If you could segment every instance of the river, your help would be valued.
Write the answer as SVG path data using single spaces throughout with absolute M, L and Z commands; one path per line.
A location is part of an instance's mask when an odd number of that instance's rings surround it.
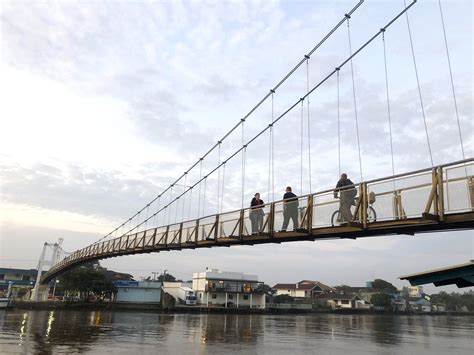
M 118 354 L 292 354 L 474 354 L 474 316 L 424 315 L 413 316 L 399 315 L 346 315 L 326 314 L 294 315 L 196 314 L 168 314 L 145 312 L 119 311 L 17 310 L 0 310 L 0 354 L 55 354 L 59 353 Z

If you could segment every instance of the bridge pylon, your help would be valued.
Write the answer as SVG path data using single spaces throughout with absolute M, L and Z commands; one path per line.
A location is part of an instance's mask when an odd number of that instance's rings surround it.
M 51 243 L 45 242 L 43 245 L 43 249 L 38 262 L 36 282 L 31 294 L 30 300 L 36 302 L 43 301 L 47 301 L 48 297 L 48 293 L 49 285 L 40 285 L 41 275 L 42 277 L 42 271 L 44 266 L 52 266 L 56 264 L 61 257 L 62 246 L 63 238 L 59 238 L 57 243 Z M 52 254 L 50 255 L 50 259 L 46 259 L 47 255 L 47 248 L 52 248 Z

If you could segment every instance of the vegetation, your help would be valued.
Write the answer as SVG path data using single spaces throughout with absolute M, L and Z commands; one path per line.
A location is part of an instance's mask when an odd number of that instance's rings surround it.
M 390 307 L 391 305 L 391 300 L 390 296 L 385 293 L 378 293 L 371 296 L 370 303 L 372 304 L 376 307 Z
M 453 292 L 449 294 L 443 291 L 437 294 L 432 294 L 430 301 L 433 303 L 441 303 L 446 305 L 446 311 L 461 311 L 465 309 L 469 311 L 474 312 L 474 290 L 469 291 L 464 293 L 459 293 Z
M 397 288 L 392 284 L 384 280 L 380 279 L 375 279 L 372 283 L 372 288 L 376 290 L 379 290 L 385 293 L 392 293 L 397 291 Z
M 263 283 L 264 284 L 259 284 L 257 288 L 257 291 L 261 292 L 268 295 L 273 295 L 276 291 L 271 288 L 272 287 L 268 285 Z
M 282 294 L 283 295 L 279 295 L 273 298 L 273 303 L 293 303 L 293 297 L 292 297 L 288 295 Z
M 88 263 L 73 269 L 65 273 L 57 279 L 59 280 L 58 287 L 70 296 L 74 297 L 75 295 L 79 294 L 82 301 L 87 302 L 91 294 L 99 298 L 111 298 L 112 295 L 117 293 L 117 290 L 114 284 L 106 278 L 104 271 L 106 269 L 101 268 L 98 262 L 94 263 Z

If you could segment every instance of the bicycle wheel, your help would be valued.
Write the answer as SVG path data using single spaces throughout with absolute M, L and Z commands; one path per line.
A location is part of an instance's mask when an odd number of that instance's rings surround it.
M 376 218 L 377 218 L 376 212 L 372 206 L 369 206 L 367 212 L 367 222 L 370 223 L 376 222 Z
M 338 220 L 339 210 L 335 210 L 337 211 L 334 211 L 331 217 L 331 225 L 334 226 L 338 224 Z

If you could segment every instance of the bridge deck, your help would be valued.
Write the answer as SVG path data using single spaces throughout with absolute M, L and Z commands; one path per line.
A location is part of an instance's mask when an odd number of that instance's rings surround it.
M 190 221 L 152 228 L 91 245 L 75 252 L 54 265 L 42 278 L 43 284 L 73 267 L 89 261 L 125 255 L 175 250 L 257 244 L 326 239 L 338 239 L 400 234 L 412 234 L 424 232 L 467 229 L 474 229 L 474 199 L 473 158 L 468 160 L 362 183 L 356 185 L 358 192 L 357 204 L 352 208 L 353 220 L 347 223 L 338 221 L 339 200 L 335 199 L 333 190 L 328 190 L 298 198 L 298 218 L 299 228 L 294 230 L 280 231 L 282 225 L 285 206 L 285 201 L 279 201 L 268 204 L 263 208 L 264 214 L 263 223 L 256 234 L 252 234 L 250 218 L 253 212 L 250 208 L 205 217 Z

